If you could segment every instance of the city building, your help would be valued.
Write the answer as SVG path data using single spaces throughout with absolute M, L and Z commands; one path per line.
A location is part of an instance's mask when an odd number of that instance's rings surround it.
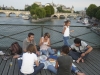
M 27 5 L 26 3 L 25 8 L 29 7 L 28 3 Z
M 41 2 L 33 2 L 36 4 L 40 6 L 41 8 L 42 6 Z

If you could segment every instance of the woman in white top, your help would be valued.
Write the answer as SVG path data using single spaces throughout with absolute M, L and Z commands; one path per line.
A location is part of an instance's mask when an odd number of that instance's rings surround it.
M 70 21 L 68 20 L 66 21 L 65 22 L 65 23 L 63 31 L 62 30 L 63 35 L 64 45 L 70 46 L 69 42 L 68 39 L 69 41 L 70 32 L 74 32 L 72 31 L 74 30 L 70 31 L 69 27 L 70 25 Z
M 55 53 L 54 50 L 51 49 L 50 44 L 50 34 L 49 33 L 45 33 L 43 38 L 42 36 L 39 43 L 40 48 L 40 52 L 41 50 L 42 54 L 47 55 L 49 53 L 50 54 L 54 54 Z
M 37 57 L 37 55 L 35 53 L 35 48 L 33 44 L 29 44 L 29 46 L 27 48 L 27 52 L 23 54 L 22 59 L 23 60 L 18 60 L 19 67 L 22 75 L 26 74 L 27 75 L 35 75 L 39 72 L 44 68 L 44 64 L 43 63 L 39 64 Z M 36 66 L 34 66 L 35 63 Z

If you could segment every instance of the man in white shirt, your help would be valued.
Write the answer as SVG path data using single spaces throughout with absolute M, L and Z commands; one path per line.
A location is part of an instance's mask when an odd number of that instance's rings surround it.
M 77 38 L 74 40 L 74 44 L 71 45 L 71 49 L 69 53 L 70 57 L 71 55 L 73 59 L 76 60 L 77 63 L 81 62 L 80 61 L 84 62 L 84 58 L 86 58 L 89 53 L 93 50 L 93 48 L 83 41 L 80 40 L 82 39 Z

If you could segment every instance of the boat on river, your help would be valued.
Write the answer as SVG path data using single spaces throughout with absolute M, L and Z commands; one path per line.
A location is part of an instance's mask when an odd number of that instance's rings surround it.
M 21 17 L 25 20 L 29 20 L 29 16 L 25 15 L 24 15 Z

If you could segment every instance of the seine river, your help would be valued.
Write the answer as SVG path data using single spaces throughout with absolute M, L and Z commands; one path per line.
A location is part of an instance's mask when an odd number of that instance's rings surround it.
M 53 46 L 59 46 L 63 45 L 63 42 L 59 42 L 64 39 L 62 39 L 63 35 L 61 34 L 63 27 L 52 27 L 58 25 L 63 25 L 65 20 L 66 19 L 52 19 L 52 20 L 41 23 L 31 23 L 30 20 L 26 20 L 22 19 L 21 15 L 18 17 L 15 16 L 17 15 L 11 14 L 10 17 L 6 17 L 6 15 L 4 14 L 0 14 L 0 24 L 5 24 L 5 25 L 1 25 L 0 26 L 0 46 L 4 47 L 6 46 L 10 46 L 10 45 L 12 42 L 17 41 L 21 44 L 22 44 L 23 39 L 25 39 L 26 38 L 28 33 L 31 32 L 33 32 L 35 35 L 35 39 L 37 44 L 39 43 L 39 39 L 41 36 L 41 28 L 36 28 L 40 26 L 33 26 L 38 24 L 41 25 L 49 25 L 45 27 L 43 29 L 43 33 L 48 32 L 50 33 L 51 37 L 51 42 Z M 87 27 L 70 27 L 71 30 L 75 30 L 73 31 L 75 32 L 71 33 L 71 36 L 78 37 L 82 39 L 83 40 L 87 41 L 87 43 L 93 46 L 95 46 L 100 45 L 100 36 L 97 35 L 91 31 L 92 30 L 85 28 Z M 76 26 L 82 26 L 84 25 L 80 23 L 76 23 L 78 19 L 70 18 L 71 22 L 71 25 Z M 72 44 L 74 38 L 70 37 L 71 38 L 70 43 Z M 14 26 L 14 24 L 17 24 L 22 26 Z M 12 26 L 10 26 L 6 25 L 6 24 L 12 24 Z M 34 25 L 32 26 L 28 26 L 29 25 Z M 23 25 L 27 25 L 27 26 L 23 26 Z

